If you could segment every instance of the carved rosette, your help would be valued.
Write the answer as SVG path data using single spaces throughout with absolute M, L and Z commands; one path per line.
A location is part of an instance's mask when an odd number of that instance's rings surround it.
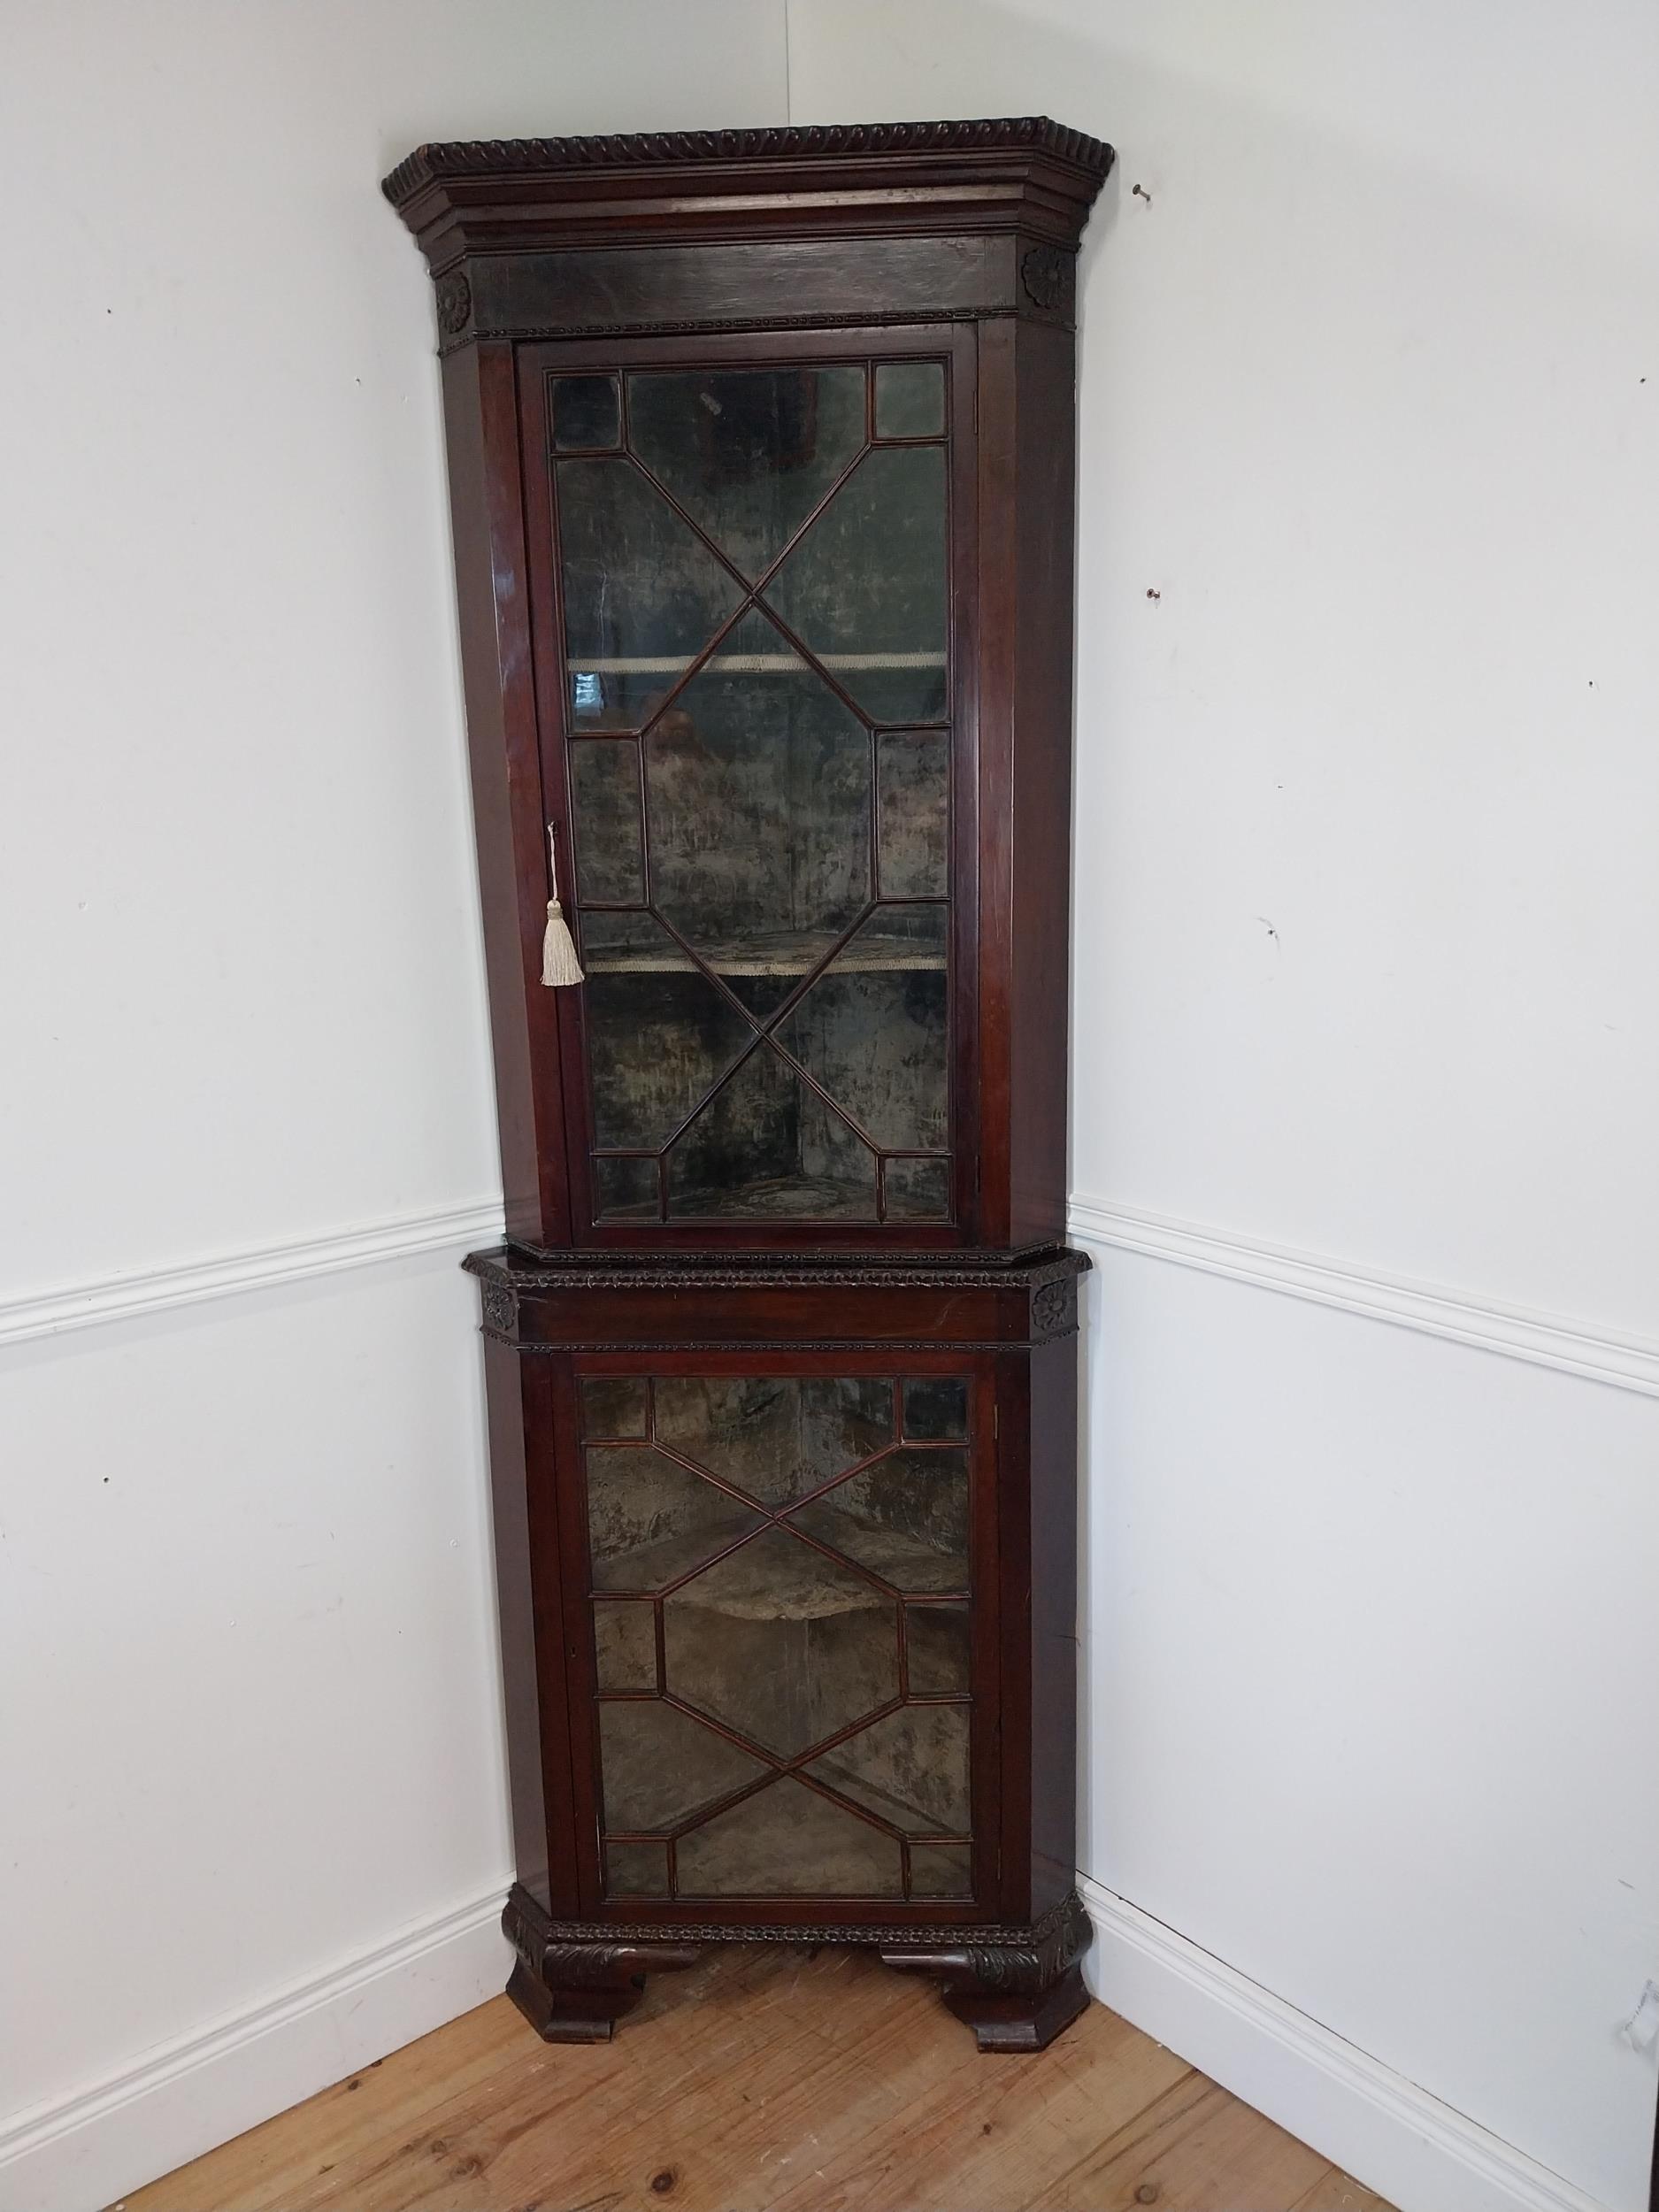
M 1050 244 L 1039 244 L 1025 250 L 1020 263 L 1020 287 L 1029 304 L 1044 315 L 1064 319 L 1071 314 L 1075 269 L 1075 257 Z
M 456 342 L 466 332 L 472 311 L 472 295 L 471 284 L 465 272 L 457 269 L 448 271 L 437 279 L 434 288 L 436 313 L 441 334 L 446 342 Z
M 1070 1273 L 1042 1284 L 1033 1293 L 1031 1310 L 1031 1332 L 1033 1342 L 1042 1342 L 1075 1333 L 1078 1324 L 1077 1275 Z
M 481 1292 L 483 1325 L 488 1333 L 508 1341 L 515 1340 L 517 1333 L 518 1299 L 516 1292 L 511 1285 L 485 1280 Z

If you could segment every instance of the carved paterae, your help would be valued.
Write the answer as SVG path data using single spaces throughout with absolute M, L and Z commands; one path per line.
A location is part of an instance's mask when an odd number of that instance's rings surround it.
M 1026 250 L 1020 263 L 1021 287 L 1032 304 L 1047 312 L 1056 312 L 1065 305 L 1069 257 L 1058 249 L 1048 245 L 1038 245 Z
M 482 1309 L 484 1324 L 491 1332 L 509 1338 L 517 1332 L 517 1294 L 509 1285 L 497 1281 L 486 1281 L 482 1287 Z
M 1075 1332 L 1078 1319 L 1077 1275 L 1071 1272 L 1040 1285 L 1033 1294 L 1031 1313 L 1033 1341 L 1041 1341 Z
M 471 284 L 465 272 L 452 269 L 438 278 L 434 288 L 437 319 L 441 331 L 446 338 L 456 338 L 465 329 L 472 311 L 472 297 Z

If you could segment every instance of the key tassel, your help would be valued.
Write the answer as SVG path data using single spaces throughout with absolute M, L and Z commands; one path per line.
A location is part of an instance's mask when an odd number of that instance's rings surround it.
M 574 944 L 557 894 L 557 863 L 554 824 L 548 825 L 549 852 L 549 886 L 552 895 L 548 901 L 542 957 L 541 983 L 549 987 L 567 987 L 583 982 L 584 975 L 576 955 Z

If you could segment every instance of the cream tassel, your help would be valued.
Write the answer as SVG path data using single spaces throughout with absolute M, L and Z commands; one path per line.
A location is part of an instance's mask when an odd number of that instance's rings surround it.
M 580 984 L 584 979 L 568 926 L 564 918 L 557 892 L 555 825 L 548 824 L 549 855 L 549 887 L 553 895 L 548 900 L 541 981 L 544 986 L 557 987 Z

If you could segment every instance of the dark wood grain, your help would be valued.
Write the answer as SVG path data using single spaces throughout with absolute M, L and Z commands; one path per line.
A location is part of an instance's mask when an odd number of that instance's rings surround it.
M 778 1932 L 877 1946 L 896 1964 L 936 1977 L 985 2049 L 1039 2049 L 1084 2002 L 1075 1957 L 1087 1931 L 1074 1901 L 1076 1277 L 1086 1263 L 1065 1249 L 1076 244 L 1111 151 L 1041 118 L 984 122 L 428 145 L 385 186 L 434 270 L 509 1245 L 473 1258 L 483 1310 L 515 1847 L 515 1998 L 544 2036 L 605 2038 L 652 1965 L 685 1965 L 699 1945 Z M 949 389 L 949 1125 L 954 1187 L 946 1221 L 595 1220 L 583 992 L 539 983 L 549 823 L 568 870 L 572 821 L 557 503 L 549 461 L 549 379 L 557 373 L 750 368 L 922 357 L 944 363 Z M 971 1893 L 949 1901 L 847 1897 L 606 1898 L 598 1740 L 599 1692 L 579 1387 L 586 1378 L 899 1379 L 945 1374 L 970 1381 Z

